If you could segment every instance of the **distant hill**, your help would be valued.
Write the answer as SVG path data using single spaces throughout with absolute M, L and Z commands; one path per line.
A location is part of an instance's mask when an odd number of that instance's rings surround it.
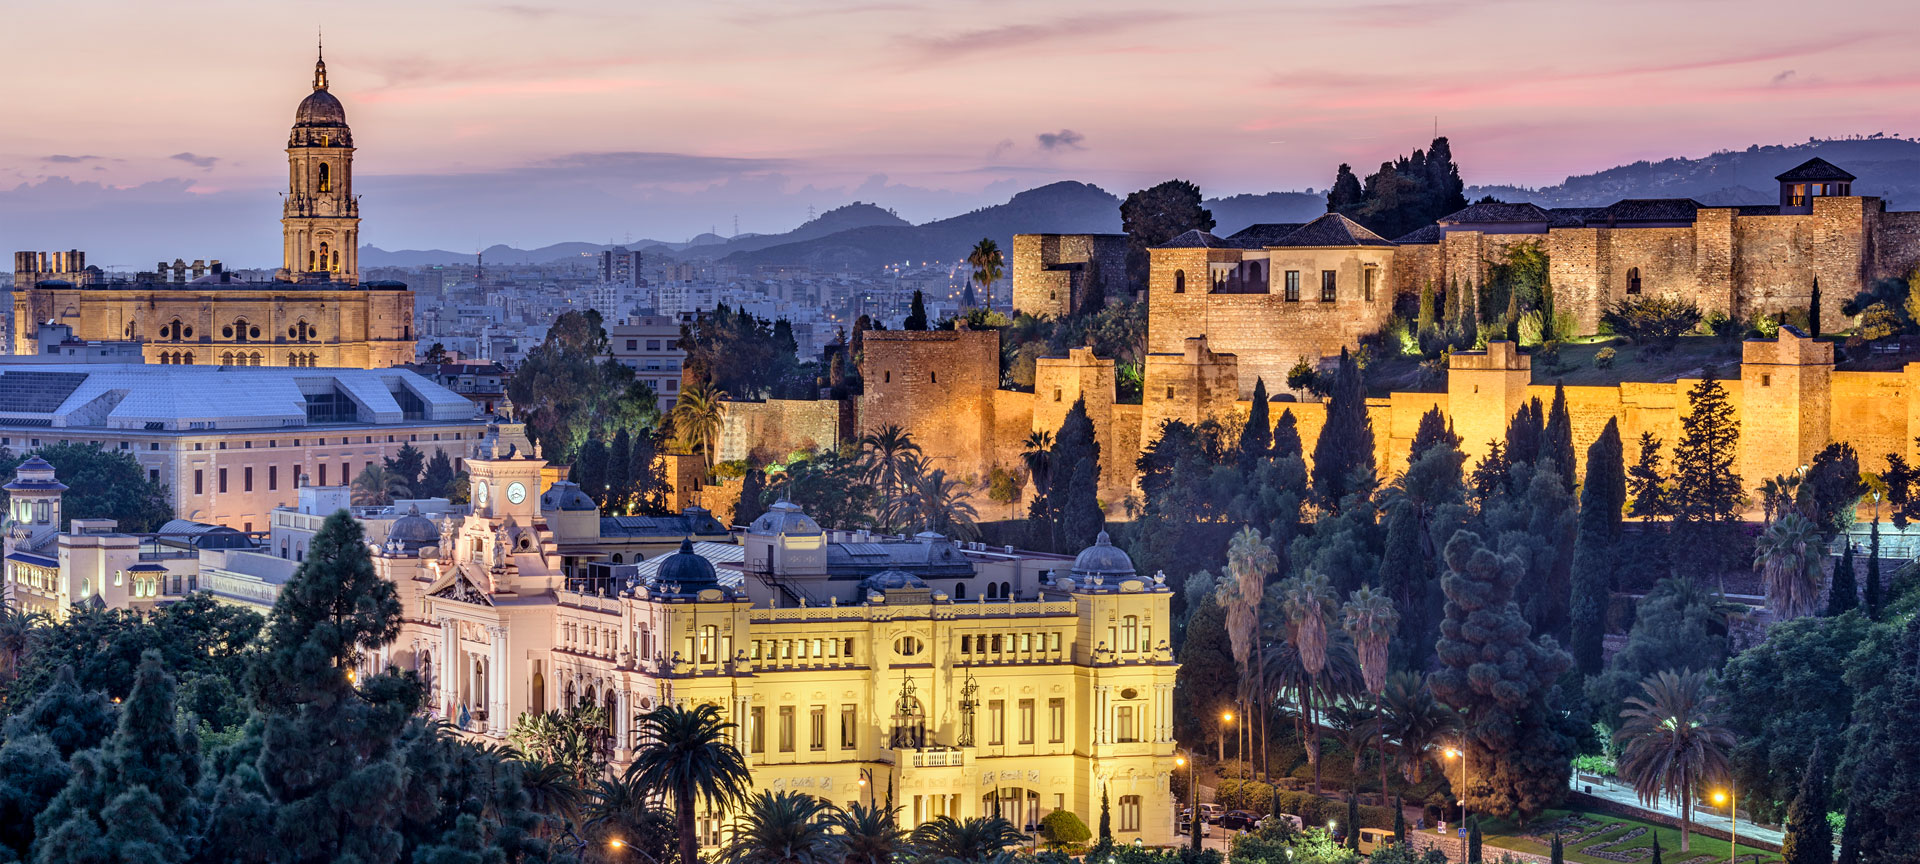
M 1814 157 L 1823 158 L 1855 174 L 1854 194 L 1885 197 L 1891 209 L 1920 209 L 1920 140 L 1882 137 L 1857 139 L 1815 140 L 1793 145 L 1752 146 L 1740 151 L 1724 151 L 1697 158 L 1672 158 L 1654 162 L 1643 161 L 1590 174 L 1571 176 L 1557 186 L 1530 188 L 1507 185 L 1469 186 L 1466 194 L 1471 201 L 1488 194 L 1510 202 L 1528 201 L 1545 206 L 1603 206 L 1625 198 L 1689 197 L 1709 205 L 1778 203 L 1778 186 L 1773 177 Z
M 1117 233 L 1120 229 L 1118 198 L 1094 185 L 1064 180 L 1019 193 L 1006 203 L 981 208 L 959 216 L 921 224 L 869 225 L 796 242 L 786 242 L 751 251 L 733 252 L 721 260 L 746 266 L 765 264 L 799 264 L 821 269 L 869 270 L 896 261 L 960 260 L 980 238 L 993 238 L 1005 253 L 1011 250 L 1012 235 L 1019 233 Z
M 1309 192 L 1270 192 L 1262 194 L 1242 194 L 1216 199 L 1208 199 L 1205 203 L 1214 217 L 1216 224 L 1213 234 L 1227 236 L 1254 224 L 1271 223 L 1304 223 L 1325 214 L 1327 210 L 1326 195 Z
M 480 251 L 487 263 L 503 264 L 542 264 L 558 260 L 598 254 L 617 245 L 580 242 L 565 242 L 524 250 L 498 243 Z M 363 268 L 432 266 L 457 263 L 472 264 L 476 253 L 442 250 L 385 250 L 372 246 L 361 246 L 360 263 Z M 668 244 L 654 240 L 640 240 L 630 244 L 616 244 L 632 249 L 667 247 L 678 248 L 688 244 Z

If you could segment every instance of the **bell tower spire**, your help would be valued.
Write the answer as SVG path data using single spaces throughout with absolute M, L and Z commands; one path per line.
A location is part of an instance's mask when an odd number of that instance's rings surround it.
M 330 92 L 322 45 L 318 40 L 312 92 L 300 103 L 288 141 L 289 177 L 287 190 L 283 197 L 283 229 L 284 261 L 280 277 L 289 281 L 358 282 L 358 201 L 352 186 L 352 138 L 341 102 Z
M 317 56 L 313 86 L 313 90 L 320 91 L 327 90 L 328 86 L 324 55 L 323 32 L 317 37 Z

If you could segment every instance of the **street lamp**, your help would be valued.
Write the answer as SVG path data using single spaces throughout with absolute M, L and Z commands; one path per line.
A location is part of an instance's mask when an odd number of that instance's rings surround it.
M 1737 858 L 1737 794 L 1731 782 L 1728 790 L 1714 792 L 1712 797 L 1716 805 L 1727 803 L 1730 823 L 1730 849 L 1729 858 L 1730 864 Z
M 1445 754 L 1448 759 L 1460 758 L 1462 771 L 1462 780 L 1459 795 L 1461 811 L 1461 826 L 1464 831 L 1466 820 L 1466 805 L 1465 801 L 1468 782 L 1468 773 L 1469 769 L 1467 755 L 1464 750 L 1464 738 L 1461 750 L 1450 747 L 1446 749 Z
M 1221 714 L 1222 725 L 1221 730 L 1217 738 L 1218 748 L 1218 761 L 1224 763 L 1224 739 L 1227 732 L 1227 728 L 1231 723 L 1233 719 L 1233 714 L 1229 711 Z
M 1202 847 L 1201 820 L 1198 804 L 1197 762 L 1191 758 L 1192 749 L 1188 750 L 1189 755 L 1185 758 L 1176 755 L 1175 760 L 1176 767 L 1184 765 L 1189 768 L 1189 780 L 1191 805 L 1189 811 L 1189 829 L 1191 833 L 1191 849 L 1198 853 Z
M 869 807 L 873 806 L 873 785 L 871 781 L 872 776 L 871 769 L 867 768 L 860 768 L 858 784 L 867 794 Z

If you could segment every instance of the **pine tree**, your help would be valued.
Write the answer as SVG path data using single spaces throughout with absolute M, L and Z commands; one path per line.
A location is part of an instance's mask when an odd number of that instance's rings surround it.
M 1574 744 L 1561 727 L 1562 719 L 1550 701 L 1557 679 L 1571 664 L 1571 658 L 1550 639 L 1536 641 L 1512 594 L 1526 570 L 1519 558 L 1487 548 L 1476 533 L 1460 529 L 1446 545 L 1444 558 L 1448 569 L 1441 582 L 1447 601 L 1436 650 L 1442 667 L 1430 676 L 1432 691 L 1443 702 L 1466 713 L 1466 756 L 1477 766 L 1489 766 L 1462 795 L 1474 811 L 1528 819 L 1560 800 L 1566 793 Z M 1486 664 L 1485 657 L 1502 657 L 1498 664 Z
M 1051 466 L 1047 498 L 1049 546 L 1056 551 L 1074 553 L 1092 543 L 1102 521 L 1097 500 L 1100 458 L 1100 447 L 1083 399 L 1077 399 L 1068 412 L 1055 436 L 1049 462 Z
M 1284 410 L 1274 427 L 1270 454 L 1275 460 L 1304 459 L 1303 445 L 1297 430 L 1297 421 L 1290 408 Z
M 1739 440 L 1739 423 L 1725 391 L 1709 368 L 1700 382 L 1688 393 L 1689 411 L 1682 420 L 1682 435 L 1674 454 L 1673 514 L 1676 521 L 1686 523 L 1725 523 L 1737 518 L 1744 494 L 1741 477 L 1735 472 Z
M 1366 410 L 1364 384 L 1361 370 L 1347 351 L 1343 348 L 1326 411 L 1326 422 L 1317 441 L 1312 462 L 1312 483 L 1314 496 L 1323 508 L 1336 513 L 1349 493 L 1371 485 L 1375 468 L 1374 435 Z
M 43 734 L 57 750 L 62 761 L 69 759 L 77 752 L 95 747 L 114 731 L 117 712 L 104 692 L 80 690 L 72 666 L 61 666 L 54 676 L 54 681 L 29 703 L 19 708 L 0 728 L 0 736 L 9 742 Z
M 919 331 L 924 331 L 928 329 L 929 323 L 922 292 L 916 289 L 912 296 L 909 314 L 902 324 L 902 330 Z
M 410 443 L 405 443 L 394 457 L 383 459 L 384 465 L 389 473 L 397 478 L 411 494 L 416 494 L 420 484 L 421 474 L 425 466 L 425 455 Z
M 1627 472 L 1626 489 L 1630 503 L 1628 509 L 1629 514 L 1644 520 L 1649 520 L 1668 514 L 1671 508 L 1662 470 L 1660 451 L 1662 441 L 1644 430 L 1639 440 L 1639 454 L 1634 466 Z
M 1611 574 L 1615 568 L 1625 495 L 1622 446 L 1616 420 L 1610 418 L 1602 433 L 1587 450 L 1586 484 L 1581 488 L 1581 501 L 1571 580 L 1571 650 L 1581 674 L 1591 676 L 1601 674 L 1607 609 L 1611 594 Z
M 436 449 L 434 455 L 428 462 L 423 472 L 417 494 L 426 497 L 446 497 L 456 474 L 451 460 L 444 449 Z
M 597 438 L 590 438 L 580 447 L 570 471 L 570 480 L 579 485 L 582 491 L 598 504 L 603 504 L 607 495 L 608 478 L 607 474 L 608 460 L 607 447 Z
M 622 427 L 615 434 L 609 449 L 607 473 L 607 491 L 604 509 L 610 514 L 623 514 L 627 512 L 632 493 L 633 480 L 632 471 L 632 438 L 627 428 Z
M 1271 455 L 1273 435 L 1269 411 L 1268 395 L 1263 378 L 1257 378 L 1249 414 L 1240 438 L 1240 462 L 1243 468 L 1251 468 L 1257 461 Z
M 1556 384 L 1553 400 L 1543 428 L 1540 458 L 1552 460 L 1559 474 L 1564 488 L 1570 492 L 1576 489 L 1576 468 L 1570 414 L 1563 385 Z
M 1836 567 L 1833 573 L 1825 615 L 1831 617 L 1843 614 L 1858 607 L 1858 583 L 1856 577 L 1854 544 L 1848 541 L 1842 560 Z
M 1110 809 L 1107 790 L 1103 784 L 1101 795 L 1101 811 L 1099 819 L 1099 830 L 1098 839 L 1101 845 L 1111 845 L 1112 839 Z
M 1787 829 L 1782 842 L 1781 856 L 1783 864 L 1832 864 L 1832 830 L 1827 818 L 1830 785 L 1829 767 L 1820 744 L 1816 742 L 1814 746 L 1798 791 L 1788 810 Z

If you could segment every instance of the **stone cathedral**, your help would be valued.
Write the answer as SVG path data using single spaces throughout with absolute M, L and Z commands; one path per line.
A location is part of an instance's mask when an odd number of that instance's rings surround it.
M 352 186 L 353 140 L 342 103 L 331 91 L 324 58 L 315 63 L 311 92 L 299 104 L 287 142 L 288 180 L 282 208 L 283 260 L 271 280 L 250 281 L 224 268 L 219 260 L 159 262 L 152 271 L 113 274 L 86 264 L 85 252 L 18 252 L 14 257 L 12 353 L 36 353 L 39 328 L 45 324 L 68 325 L 75 340 L 139 342 L 145 362 L 157 364 L 384 368 L 414 360 L 413 293 L 401 282 L 361 282 L 358 259 L 359 203 Z

